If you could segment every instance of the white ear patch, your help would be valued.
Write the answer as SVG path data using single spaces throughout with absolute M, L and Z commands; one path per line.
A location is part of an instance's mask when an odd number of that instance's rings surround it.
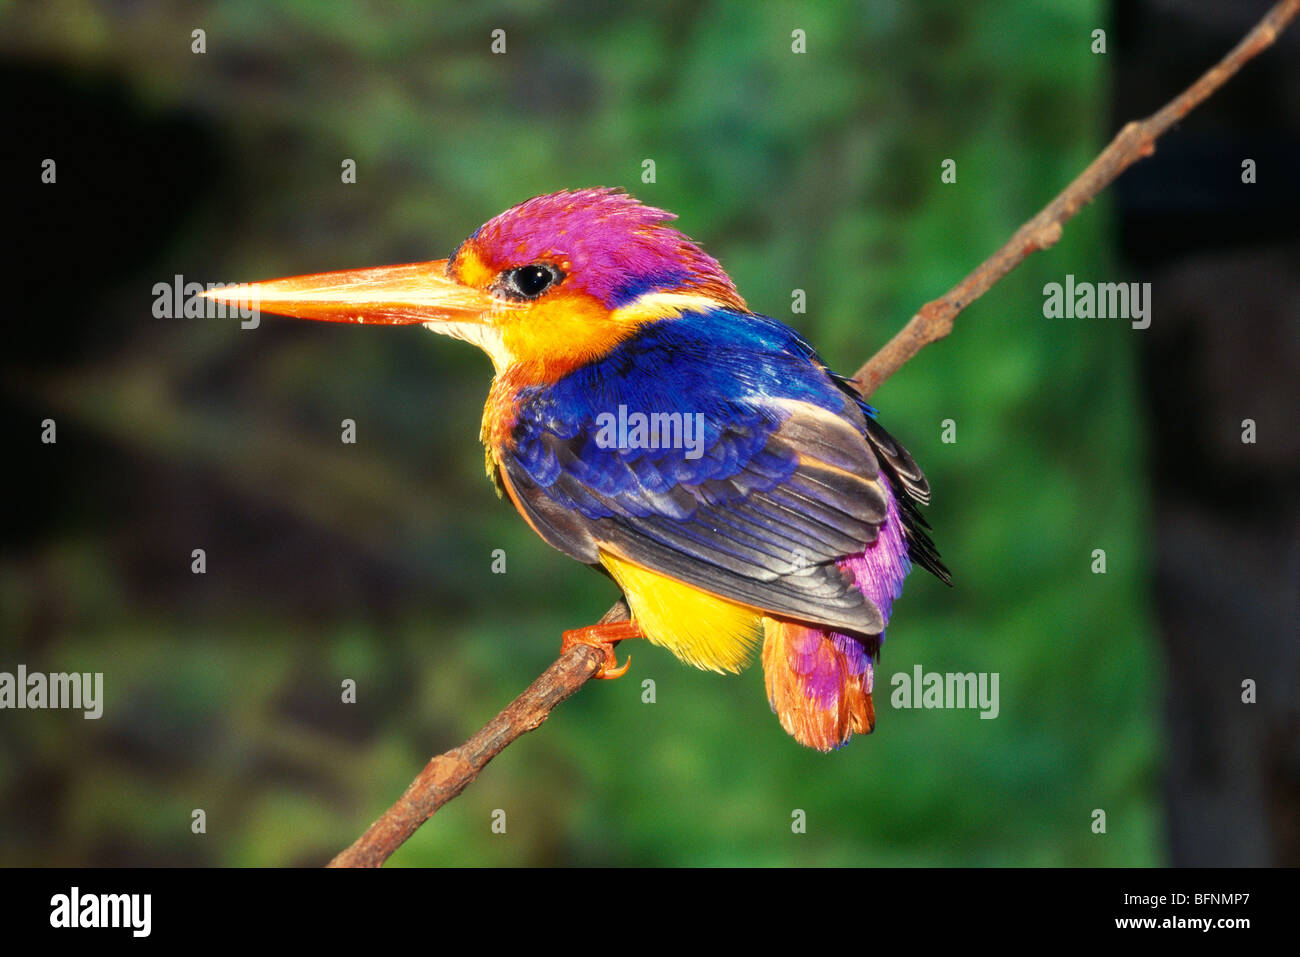
M 705 311 L 718 308 L 723 304 L 708 296 L 699 294 L 664 292 L 647 292 L 626 305 L 610 313 L 610 319 L 617 322 L 649 320 L 679 316 L 688 311 Z

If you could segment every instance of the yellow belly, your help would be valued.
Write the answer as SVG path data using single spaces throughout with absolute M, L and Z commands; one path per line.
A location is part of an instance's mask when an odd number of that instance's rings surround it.
M 653 643 L 665 647 L 682 660 L 696 667 L 721 672 L 738 672 L 746 665 L 762 634 L 762 612 L 710 594 L 602 551 L 601 561 L 623 591 L 635 620 L 646 638 Z

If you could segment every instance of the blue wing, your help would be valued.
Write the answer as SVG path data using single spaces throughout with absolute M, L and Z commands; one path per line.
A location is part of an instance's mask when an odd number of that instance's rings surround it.
M 886 514 L 887 489 L 869 436 L 870 422 L 861 405 L 792 329 L 764 317 L 718 309 L 655 322 L 599 360 L 550 386 L 521 392 L 511 447 L 498 452 L 501 466 L 515 501 L 544 538 L 573 557 L 595 565 L 601 549 L 717 595 L 773 613 L 863 634 L 879 634 L 884 624 L 879 610 L 857 590 L 836 562 L 873 544 Z M 665 447 L 659 429 L 638 435 L 629 427 L 639 413 L 647 423 L 681 423 Z

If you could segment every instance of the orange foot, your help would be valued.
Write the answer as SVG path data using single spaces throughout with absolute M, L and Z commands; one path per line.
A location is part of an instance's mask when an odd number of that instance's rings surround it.
M 620 677 L 625 674 L 630 666 L 630 656 L 620 669 L 617 664 L 614 646 L 619 641 L 642 636 L 638 626 L 633 620 L 592 625 L 563 632 L 561 655 L 565 654 L 576 645 L 586 645 L 603 651 L 605 655 L 604 662 L 592 677 L 598 679 L 612 679 Z

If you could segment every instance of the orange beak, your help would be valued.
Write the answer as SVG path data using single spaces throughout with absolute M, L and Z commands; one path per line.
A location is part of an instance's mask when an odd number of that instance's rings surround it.
M 486 292 L 460 283 L 448 276 L 446 259 L 428 262 L 321 273 L 209 290 L 202 295 L 216 301 L 247 305 L 272 314 L 326 321 L 377 324 L 424 324 L 446 322 L 483 322 L 487 312 L 506 305 Z

